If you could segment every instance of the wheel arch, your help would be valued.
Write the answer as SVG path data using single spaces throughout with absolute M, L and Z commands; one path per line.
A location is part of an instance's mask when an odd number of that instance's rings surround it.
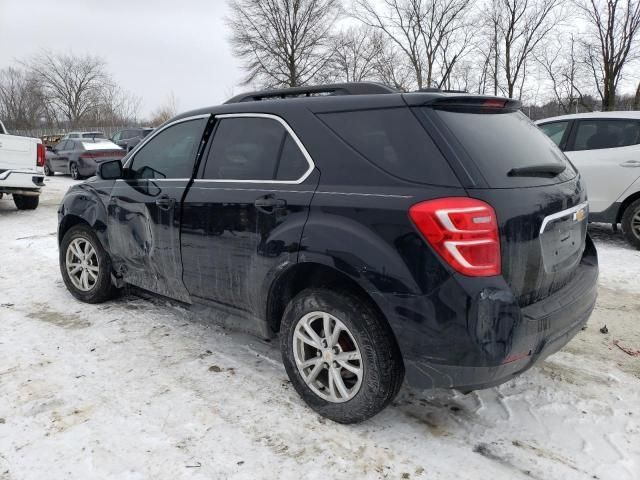
M 93 229 L 102 245 L 105 250 L 109 251 L 108 247 L 107 228 L 107 213 L 105 208 L 101 201 L 94 194 L 84 191 L 79 191 L 72 194 L 67 194 L 64 199 L 59 210 L 60 219 L 58 227 L 58 244 L 60 244 L 67 231 L 74 226 L 80 224 L 85 224 Z
M 384 320 L 393 336 L 394 343 L 399 344 L 384 312 L 384 307 L 369 292 L 366 287 L 345 273 L 329 265 L 313 262 L 301 262 L 293 265 L 278 276 L 273 282 L 269 290 L 266 307 L 266 320 L 269 331 L 274 334 L 279 332 L 282 317 L 288 303 L 301 291 L 308 288 L 322 288 L 338 289 L 358 297 L 369 304 Z
M 621 204 L 616 216 L 616 223 L 620 223 L 627 207 L 640 198 L 640 191 L 637 191 L 626 198 Z

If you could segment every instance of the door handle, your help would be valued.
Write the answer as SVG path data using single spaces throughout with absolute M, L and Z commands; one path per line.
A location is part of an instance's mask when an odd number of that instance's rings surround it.
M 631 168 L 636 167 L 640 167 L 640 160 L 628 160 L 630 161 L 626 161 L 620 164 L 623 167 Z
M 261 197 L 255 200 L 254 205 L 258 210 L 267 213 L 273 213 L 273 211 L 277 209 L 286 207 L 287 203 L 285 199 L 276 198 L 272 195 L 266 195 L 268 196 Z
M 157 199 L 155 203 L 156 203 L 157 207 L 162 210 L 169 210 L 174 207 L 175 203 L 175 199 L 171 198 L 167 195 L 163 195 L 158 199 Z

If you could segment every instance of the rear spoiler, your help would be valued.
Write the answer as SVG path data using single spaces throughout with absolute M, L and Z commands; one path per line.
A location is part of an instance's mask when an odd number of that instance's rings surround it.
M 418 94 L 404 94 L 405 100 L 409 106 L 428 106 L 437 109 L 456 111 L 498 113 L 501 112 L 512 112 L 521 109 L 521 102 L 517 100 L 503 97 L 474 95 L 465 94 L 459 95 L 446 95 L 446 94 L 434 96 L 433 95 L 425 96 Z

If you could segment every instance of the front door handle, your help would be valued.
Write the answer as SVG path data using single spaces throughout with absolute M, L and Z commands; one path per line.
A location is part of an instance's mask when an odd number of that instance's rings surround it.
M 169 210 L 174 207 L 175 203 L 175 199 L 171 198 L 167 195 L 163 195 L 158 199 L 157 199 L 155 203 L 156 203 L 157 207 L 162 210 Z
M 623 167 L 631 168 L 636 167 L 640 167 L 640 160 L 628 160 L 630 161 L 626 161 L 620 164 Z
M 276 198 L 272 195 L 266 195 L 268 196 L 261 197 L 255 200 L 254 205 L 258 210 L 264 213 L 273 213 L 274 210 L 286 207 L 287 203 L 285 199 Z

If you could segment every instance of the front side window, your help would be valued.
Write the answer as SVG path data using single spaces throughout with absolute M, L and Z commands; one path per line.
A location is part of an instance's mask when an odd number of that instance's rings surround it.
M 580 120 L 578 123 L 572 150 L 591 150 L 623 147 L 640 144 L 640 121 L 636 120 L 599 119 L 597 120 Z
M 216 130 L 203 175 L 205 179 L 267 181 L 295 181 L 301 178 L 308 169 L 309 165 L 297 144 L 281 123 L 273 119 L 256 117 L 222 118 Z
M 562 121 L 560 122 L 554 122 L 545 124 L 540 126 L 541 130 L 557 145 L 559 146 L 562 140 L 566 130 L 569 123 L 568 121 Z
M 143 148 L 136 153 L 130 166 L 132 178 L 139 179 L 152 178 L 156 179 L 185 178 L 191 178 L 196 155 L 207 120 L 203 118 L 182 122 L 166 128 L 145 144 Z

